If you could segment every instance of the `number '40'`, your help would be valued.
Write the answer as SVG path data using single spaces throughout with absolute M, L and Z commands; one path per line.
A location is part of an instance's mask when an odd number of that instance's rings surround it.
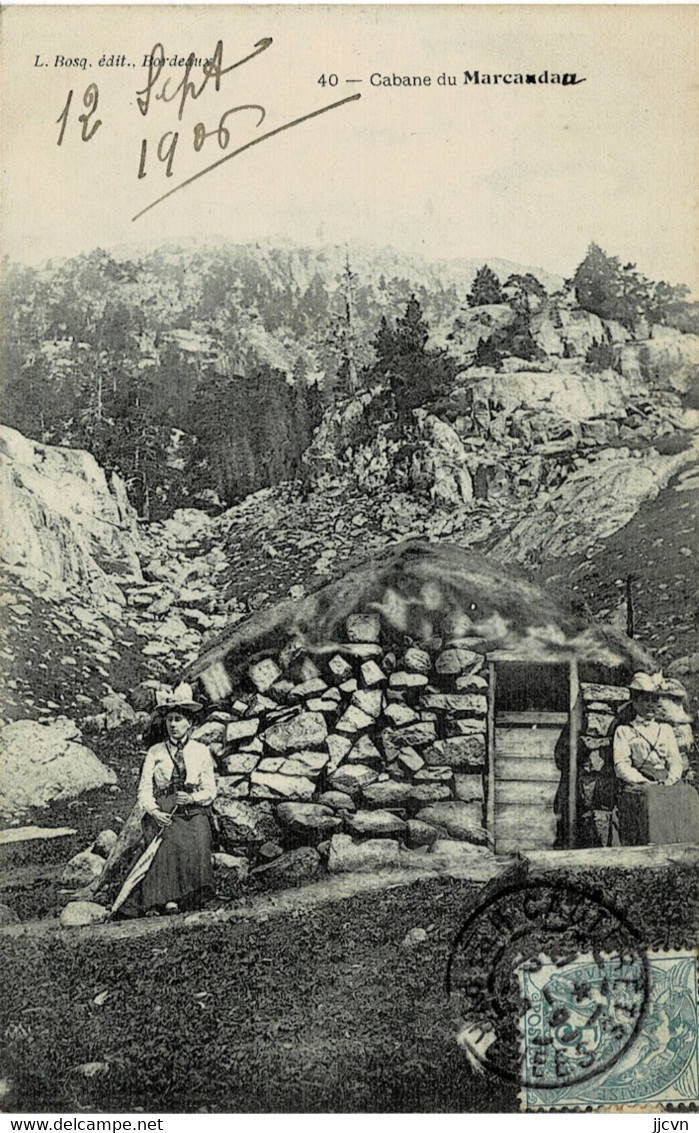
M 323 73 L 317 81 L 318 85 L 325 87 L 327 85 L 334 87 L 338 85 L 338 74 L 332 73 L 327 76 Z

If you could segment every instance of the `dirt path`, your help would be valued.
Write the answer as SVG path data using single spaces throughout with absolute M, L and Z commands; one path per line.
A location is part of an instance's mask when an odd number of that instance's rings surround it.
M 190 929 L 216 924 L 250 921 L 263 922 L 277 916 L 297 916 L 324 905 L 349 899 L 359 894 L 390 890 L 411 885 L 419 881 L 439 876 L 483 884 L 502 876 L 514 867 L 514 860 L 494 858 L 428 865 L 366 874 L 356 873 L 339 874 L 302 887 L 244 898 L 234 907 L 168 917 L 142 919 L 75 928 L 70 931 L 70 938 L 77 942 L 105 937 L 111 940 L 139 939 L 149 937 L 174 926 Z M 566 851 L 532 852 L 522 858 L 522 866 L 526 860 L 529 874 L 537 876 L 563 868 L 572 873 L 593 868 L 612 868 L 635 871 L 642 868 L 699 865 L 699 847 L 687 843 L 668 846 L 645 846 Z M 57 919 L 43 919 L 0 928 L 0 937 L 45 936 L 66 931 Z

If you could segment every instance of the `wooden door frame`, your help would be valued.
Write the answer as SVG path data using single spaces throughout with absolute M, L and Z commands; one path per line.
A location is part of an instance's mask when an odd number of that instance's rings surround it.
M 487 654 L 488 674 L 488 703 L 486 736 L 487 758 L 486 770 L 487 786 L 486 809 L 486 826 L 488 846 L 493 850 L 495 846 L 495 779 L 496 733 L 495 710 L 498 663 L 507 661 L 523 664 L 551 664 L 566 665 L 568 669 L 568 737 L 569 755 L 567 773 L 567 806 L 565 818 L 565 839 L 567 848 L 574 849 L 576 844 L 577 810 L 577 756 L 580 728 L 580 691 L 577 658 L 571 655 L 539 655 L 532 657 L 512 651 L 499 650 Z

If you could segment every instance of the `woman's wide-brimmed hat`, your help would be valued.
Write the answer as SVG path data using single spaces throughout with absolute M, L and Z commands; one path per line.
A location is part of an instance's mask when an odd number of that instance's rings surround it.
M 644 672 L 637 672 L 633 677 L 629 685 L 629 689 L 631 693 L 638 692 L 658 696 L 662 695 L 662 688 L 664 681 L 662 673 L 649 674 Z
M 194 699 L 191 685 L 183 682 L 176 686 L 172 691 L 156 692 L 156 699 L 155 714 L 160 715 L 175 710 L 194 712 L 200 711 L 203 707 L 202 703 Z

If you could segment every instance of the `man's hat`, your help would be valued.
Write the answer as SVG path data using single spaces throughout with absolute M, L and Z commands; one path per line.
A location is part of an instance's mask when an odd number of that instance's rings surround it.
M 633 677 L 629 685 L 630 692 L 642 692 L 647 694 L 660 696 L 663 683 L 663 678 L 662 673 L 649 674 L 644 672 L 637 672 Z
M 173 691 L 156 692 L 156 702 L 155 713 L 160 714 L 165 714 L 170 711 L 179 709 L 194 712 L 201 711 L 203 704 L 193 699 L 193 693 L 191 685 L 183 682 L 176 686 Z

